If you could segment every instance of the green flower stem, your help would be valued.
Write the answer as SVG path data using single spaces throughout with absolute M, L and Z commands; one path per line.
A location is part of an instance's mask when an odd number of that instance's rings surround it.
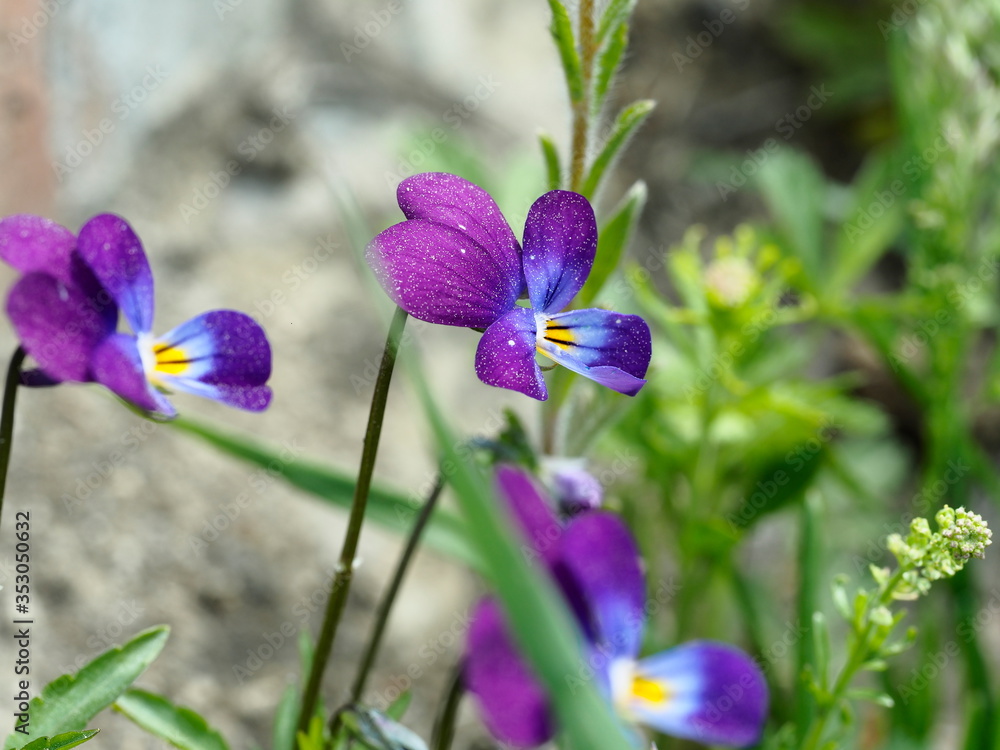
M 593 68 L 597 50 L 594 17 L 595 13 L 594 0 L 579 0 L 578 24 L 581 71 L 583 82 L 582 98 L 572 102 L 572 111 L 573 115 L 570 174 L 570 190 L 579 192 L 584 182 L 590 125 Z
M 380 647 L 389 616 L 410 563 L 444 486 L 443 476 L 439 473 L 434 485 L 412 527 L 405 547 L 396 566 L 395 572 L 377 611 L 373 630 L 352 688 L 351 697 L 352 702 L 360 701 L 369 674 Z
M 874 604 L 870 603 L 864 614 L 862 628 L 858 631 L 858 627 L 862 623 L 854 623 L 856 634 L 848 654 L 847 660 L 830 693 L 819 700 L 812 723 L 800 750 L 814 750 L 819 747 L 829 718 L 857 672 L 871 656 L 871 647 L 870 638 L 875 625 L 870 616 L 871 611 L 876 607 L 885 605 L 891 601 L 894 590 L 902 580 L 906 569 L 900 566 L 886 583 Z
M 26 355 L 25 351 L 19 346 L 12 356 L 8 369 L 5 385 L 2 410 L 0 417 L 0 519 L 2 519 L 2 510 L 13 438 L 14 416 L 17 389 L 19 384 L 22 365 Z
M 432 732 L 431 742 L 430 746 L 431 750 L 449 750 L 455 733 L 455 725 L 461 700 L 464 693 L 464 686 L 462 678 L 462 667 L 461 663 L 454 667 L 447 693 L 440 712 L 436 718 Z
M 389 388 L 401 337 L 407 316 L 406 312 L 398 307 L 392 319 L 375 385 L 348 526 L 337 568 L 334 576 L 320 636 L 316 648 L 297 724 L 297 731 L 306 732 L 317 703 L 322 679 L 332 648 L 339 623 L 344 610 L 353 574 L 354 564 L 366 507 L 385 411 Z

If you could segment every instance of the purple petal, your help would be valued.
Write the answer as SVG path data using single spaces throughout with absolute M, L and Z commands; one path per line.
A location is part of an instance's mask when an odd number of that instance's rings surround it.
M 502 465 L 497 468 L 495 481 L 497 489 L 513 516 L 522 533 L 528 540 L 534 553 L 551 566 L 559 557 L 558 543 L 562 535 L 563 528 L 550 506 L 529 474 L 517 467 Z
M 521 275 L 521 249 L 513 232 L 494 200 L 485 190 L 458 176 L 444 173 L 424 173 L 402 180 L 397 189 L 397 201 L 407 219 L 424 219 L 454 229 L 470 237 L 473 242 L 487 249 L 496 264 L 508 275 L 517 279 L 515 299 L 520 296 L 523 286 Z
M 164 389 L 186 392 L 220 401 L 228 405 L 252 411 L 261 411 L 270 404 L 271 390 L 265 384 L 271 373 L 271 350 L 264 331 L 251 317 L 236 311 L 220 310 L 206 313 L 184 323 L 155 341 L 149 354 L 149 378 Z
M 147 259 L 139 239 L 129 224 L 121 217 L 111 214 L 101 214 L 91 219 L 81 228 L 78 240 L 78 252 L 113 299 L 121 308 L 134 333 L 141 335 L 151 331 L 154 306 L 153 279 Z
M 571 311 L 547 317 L 544 330 L 538 340 L 539 351 L 569 369 L 621 393 L 634 396 L 646 382 L 644 378 L 651 356 L 651 335 L 648 326 L 641 317 L 599 309 L 584 309 Z
M 560 545 L 560 578 L 572 603 L 579 601 L 587 615 L 586 630 L 598 647 L 609 652 L 615 657 L 635 658 L 640 648 L 645 616 L 645 587 L 638 549 L 627 527 L 617 516 L 604 512 L 596 511 L 575 518 L 565 528 Z
M 636 675 L 645 689 L 634 690 L 629 702 L 630 710 L 638 721 L 664 733 L 706 744 L 718 744 L 741 747 L 759 742 L 767 712 L 768 700 L 766 682 L 758 667 L 747 654 L 729 645 L 707 641 L 694 641 L 643 660 L 637 665 Z
M 478 243 L 471 235 L 443 225 L 423 220 L 410 220 L 392 226 L 375 237 L 367 247 L 366 258 L 383 288 L 394 302 L 414 317 L 433 323 L 477 328 L 488 326 L 514 307 L 520 292 L 521 278 L 519 266 L 498 255 L 494 248 Z
M 551 738 L 553 731 L 547 697 L 525 662 L 521 659 L 507 631 L 499 605 L 490 598 L 479 603 L 473 615 L 468 636 L 463 673 L 465 685 L 469 692 L 476 696 L 484 723 L 496 739 L 517 747 L 531 747 L 539 745 Z
M 539 400 L 546 400 L 548 395 L 542 372 L 535 360 L 536 344 L 536 331 L 535 314 L 529 308 L 516 307 L 487 328 L 479 342 L 476 355 L 476 371 L 482 382 L 495 386 L 514 390 Z
M 97 310 L 95 302 L 75 286 L 69 286 L 55 277 L 45 273 L 30 273 L 17 282 L 8 296 L 7 311 L 16 332 L 24 348 L 35 360 L 47 376 L 59 381 L 90 381 L 89 363 L 93 349 L 114 330 L 114 322 L 109 321 L 106 311 Z
M 589 274 L 595 257 L 597 242 L 597 227 L 593 210 L 586 198 L 576 193 L 556 190 L 545 194 L 534 203 L 528 213 L 524 233 L 523 265 L 531 304 L 536 311 L 554 313 L 564 309 L 581 289 Z
M 26 214 L 8 216 L 0 221 L 0 259 L 23 273 L 44 272 L 59 279 L 68 285 L 72 285 L 70 270 L 71 256 L 76 246 L 76 238 L 69 230 L 44 217 Z
M 154 388 L 147 379 L 144 371 L 136 337 L 121 333 L 117 333 L 108 337 L 94 350 L 92 358 L 92 369 L 94 380 L 102 384 L 118 396 L 146 411 L 159 414 L 165 417 L 172 417 L 176 415 L 176 411 L 167 399 Z

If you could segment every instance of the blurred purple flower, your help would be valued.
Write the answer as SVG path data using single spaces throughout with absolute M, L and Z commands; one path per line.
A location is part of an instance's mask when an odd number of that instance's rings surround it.
M 546 456 L 542 458 L 541 475 L 554 498 L 559 512 L 565 517 L 569 517 L 600 508 L 603 501 L 604 489 L 600 481 L 586 469 L 586 459 L 554 456 Z
M 693 641 L 643 659 L 638 659 L 644 625 L 646 598 L 640 556 L 630 533 L 619 518 L 602 510 L 581 514 L 562 527 L 528 475 L 509 466 L 498 469 L 497 486 L 530 545 L 530 553 L 543 560 L 579 621 L 585 640 L 580 679 L 593 679 L 624 719 L 677 737 L 705 743 L 742 747 L 759 741 L 767 712 L 768 697 L 764 677 L 749 655 L 731 646 L 710 641 Z M 547 741 L 557 732 L 545 692 L 517 651 L 498 602 L 488 598 L 478 604 L 473 616 L 466 649 L 464 675 L 467 689 L 477 697 L 486 726 L 497 739 L 517 747 L 534 747 Z
M 6 310 L 25 351 L 36 361 L 40 369 L 23 373 L 23 382 L 28 385 L 50 385 L 62 382 L 98 382 L 139 408 L 166 418 L 177 414 L 162 392 L 172 390 L 194 393 L 242 409 L 259 412 L 268 406 L 272 390 L 265 384 L 271 372 L 271 349 L 262 328 L 250 317 L 237 311 L 221 310 L 204 313 L 156 339 L 151 333 L 154 303 L 153 277 L 139 238 L 125 220 L 109 213 L 92 217 L 75 237 L 69 230 L 41 216 L 15 215 L 0 220 L 0 258 L 23 274 L 8 294 Z M 136 335 L 116 332 L 120 310 Z
M 475 370 L 484 383 L 518 391 L 539 400 L 547 399 L 547 388 L 535 355 L 537 351 L 569 369 L 624 394 L 635 395 L 644 384 L 651 353 L 651 332 L 642 318 L 601 309 L 562 311 L 582 288 L 594 261 L 597 243 L 597 226 L 592 208 L 585 197 L 568 191 L 550 191 L 537 200 L 528 212 L 522 249 L 495 202 L 483 189 L 455 175 L 425 172 L 402 181 L 396 195 L 406 219 L 375 236 L 365 254 L 382 287 L 394 302 L 415 317 L 431 323 L 486 329 L 478 346 Z M 531 308 L 516 305 L 526 287 Z

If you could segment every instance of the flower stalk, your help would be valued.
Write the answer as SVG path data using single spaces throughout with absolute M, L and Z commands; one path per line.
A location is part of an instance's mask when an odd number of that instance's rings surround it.
M 350 516 L 340 557 L 334 577 L 321 631 L 301 705 L 297 726 L 297 731 L 306 732 L 315 710 L 322 680 L 346 603 L 353 576 L 354 564 L 369 493 L 393 370 L 407 315 L 407 313 L 398 307 L 392 319 L 375 385 Z
M 5 490 L 13 438 L 14 416 L 17 388 L 20 381 L 21 370 L 26 354 L 23 348 L 19 346 L 12 356 L 8 369 L 5 384 L 2 409 L 0 416 L 0 521 L 2 521 L 2 513 Z

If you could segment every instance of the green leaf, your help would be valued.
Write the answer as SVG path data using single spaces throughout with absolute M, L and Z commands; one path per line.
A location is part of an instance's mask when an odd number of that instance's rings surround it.
M 543 132 L 538 135 L 546 168 L 548 190 L 558 190 L 562 185 L 562 171 L 559 154 L 555 142 L 549 134 Z
M 611 0 L 601 16 L 596 37 L 596 43 L 600 46 L 604 44 L 609 34 L 623 26 L 627 26 L 638 0 Z
M 629 139 L 655 108 L 655 103 L 651 100 L 638 100 L 621 111 L 612 126 L 606 141 L 594 161 L 580 191 L 586 198 L 592 198 L 596 192 L 605 172 L 611 165 Z
M 800 260 L 807 277 L 816 288 L 820 287 L 821 270 L 823 253 L 823 214 L 826 191 L 825 179 L 817 166 L 808 156 L 786 148 L 772 152 L 757 172 L 757 179 L 765 200 L 781 231 L 791 253 Z
M 585 89 L 583 81 L 582 66 L 576 46 L 572 25 L 568 11 L 560 0 L 548 0 L 553 15 L 550 30 L 559 52 L 570 96 L 571 102 L 575 103 L 583 100 Z
M 123 646 L 108 650 L 83 667 L 74 675 L 63 675 L 47 685 L 39 696 L 32 700 L 29 709 L 32 733 L 51 737 L 59 733 L 82 729 L 98 712 L 111 705 L 153 661 L 165 645 L 169 632 L 169 627 L 160 626 L 141 633 Z M 19 747 L 20 734 L 10 734 L 5 743 L 5 750 Z
M 596 71 L 593 87 L 593 94 L 592 111 L 597 113 L 602 110 L 603 104 L 620 64 L 628 43 L 628 23 L 621 23 L 609 38 L 607 45 L 602 48 L 597 58 Z
M 737 527 L 748 529 L 766 515 L 798 501 L 809 487 L 824 461 L 827 449 L 824 444 L 817 450 L 804 450 L 795 455 L 792 462 L 787 461 L 787 456 L 775 459 L 765 465 L 752 478 L 744 493 L 741 507 L 731 518 Z
M 354 479 L 335 469 L 313 461 L 297 458 L 290 460 L 283 456 L 281 449 L 225 432 L 207 424 L 182 417 L 168 423 L 187 433 L 200 438 L 224 452 L 247 461 L 273 473 L 279 467 L 278 477 L 309 494 L 341 509 L 349 509 L 353 500 Z M 366 513 L 370 519 L 401 534 L 408 532 L 419 511 L 419 503 L 402 492 L 374 485 L 371 489 Z M 439 508 L 434 513 L 425 531 L 424 538 L 427 544 L 439 551 L 477 568 L 479 558 L 468 546 L 461 521 L 453 514 Z
M 289 685 L 283 693 L 274 717 L 273 728 L 273 739 L 272 744 L 273 750 L 293 750 L 293 742 L 300 704 L 299 692 L 295 685 Z
M 181 750 L 228 750 L 228 746 L 218 732 L 210 727 L 202 717 L 191 709 L 176 706 L 161 696 L 137 689 L 130 689 L 116 700 L 115 708 L 147 732 L 168 742 Z
M 862 277 L 883 254 L 900 233 L 904 224 L 906 196 L 903 181 L 896 178 L 895 163 L 888 153 L 877 153 L 866 161 L 851 192 L 851 201 L 847 208 L 835 241 L 831 272 L 823 287 L 824 294 L 834 298 Z
M 590 307 L 611 275 L 618 267 L 625 249 L 638 223 L 647 199 L 647 189 L 644 182 L 638 180 L 630 189 L 623 200 L 599 231 L 596 257 L 590 274 L 577 299 L 580 308 Z
M 401 721 L 412 700 L 413 695 L 411 691 L 405 691 L 392 703 L 386 708 L 385 715 L 395 721 Z
M 495 496 L 491 483 L 472 462 L 461 458 L 453 435 L 417 367 L 407 360 L 415 387 L 445 461 L 451 461 L 454 466 L 450 481 L 466 520 L 471 542 L 482 552 L 483 566 L 507 615 L 513 638 L 549 696 L 568 750 L 631 750 L 632 745 L 611 707 L 587 673 L 586 659 L 580 648 L 582 636 L 554 582 L 531 564 L 522 551 L 520 539 L 502 505 Z
M 51 738 L 47 737 L 41 737 L 24 746 L 21 750 L 68 750 L 85 742 L 97 735 L 100 730 L 87 730 L 80 732 L 69 732 L 61 734 Z
M 850 699 L 871 701 L 885 708 L 891 708 L 896 704 L 891 696 L 879 691 L 865 688 L 854 688 L 846 691 L 845 696 Z

